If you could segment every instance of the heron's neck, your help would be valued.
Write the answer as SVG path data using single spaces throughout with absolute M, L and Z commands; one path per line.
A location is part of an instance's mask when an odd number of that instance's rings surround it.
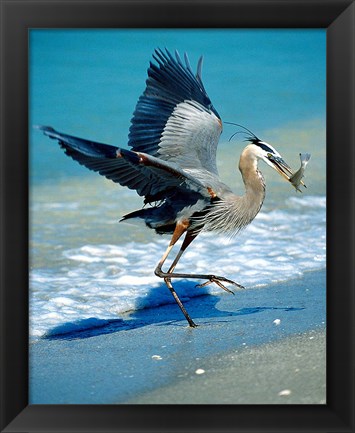
M 244 200 L 246 201 L 251 213 L 255 213 L 255 215 L 258 213 L 263 203 L 265 196 L 265 182 L 262 174 L 258 168 L 258 162 L 257 158 L 253 155 L 246 152 L 243 152 L 240 159 L 239 166 L 242 176 L 245 187 L 245 193 Z

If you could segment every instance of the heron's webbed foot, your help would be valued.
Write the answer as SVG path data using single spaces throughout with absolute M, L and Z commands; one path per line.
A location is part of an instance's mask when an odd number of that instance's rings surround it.
M 204 283 L 198 285 L 195 287 L 200 287 L 198 288 L 204 287 L 212 283 L 215 283 L 221 288 L 227 292 L 232 294 L 236 294 L 231 290 L 226 287 L 221 281 L 231 284 L 238 287 L 240 289 L 245 289 L 245 287 L 235 282 L 224 277 L 222 277 L 211 275 L 210 277 L 209 275 L 209 280 Z

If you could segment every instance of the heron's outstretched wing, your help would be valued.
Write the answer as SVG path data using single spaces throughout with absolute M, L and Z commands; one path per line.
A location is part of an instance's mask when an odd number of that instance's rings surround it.
M 146 196 L 146 202 L 152 202 L 164 198 L 164 194 L 173 188 L 180 187 L 196 191 L 207 197 L 212 195 L 211 189 L 207 188 L 190 174 L 186 173 L 173 163 L 161 160 L 153 156 L 140 152 L 136 152 L 105 144 L 94 142 L 59 132 L 48 126 L 40 126 L 39 128 L 44 134 L 53 139 L 57 139 L 60 145 L 65 151 L 66 154 L 81 164 L 115 182 L 134 190 L 141 196 Z
M 156 50 L 153 57 L 158 64 L 150 63 L 145 91 L 139 99 L 131 123 L 129 138 L 129 144 L 135 151 L 144 152 L 167 161 L 177 163 L 183 170 L 196 174 L 202 174 L 206 171 L 218 175 L 216 164 L 216 151 L 218 142 L 222 129 L 222 123 L 205 90 L 201 79 L 202 57 L 199 61 L 196 75 L 193 73 L 186 55 L 184 64 L 177 53 L 175 58 L 167 51 Z

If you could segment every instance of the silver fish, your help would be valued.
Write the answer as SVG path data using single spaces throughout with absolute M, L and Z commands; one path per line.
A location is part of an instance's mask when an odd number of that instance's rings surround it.
M 297 191 L 302 192 L 300 188 L 299 190 L 299 185 L 301 184 L 305 187 L 307 186 L 303 183 L 302 178 L 304 177 L 304 173 L 306 166 L 310 160 L 311 154 L 307 153 L 301 154 L 300 152 L 299 156 L 300 156 L 301 165 L 298 171 L 292 175 L 289 179 L 289 180 L 293 186 L 294 186 Z

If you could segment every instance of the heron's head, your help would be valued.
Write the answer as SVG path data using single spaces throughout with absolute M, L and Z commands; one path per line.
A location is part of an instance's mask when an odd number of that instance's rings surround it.
M 247 140 L 244 140 L 249 142 L 249 144 L 244 150 L 241 156 L 240 165 L 240 169 L 242 164 L 242 160 L 247 159 L 247 155 L 256 161 L 261 159 L 268 165 L 274 169 L 283 177 L 288 181 L 293 174 L 289 165 L 288 165 L 274 147 L 267 143 L 261 140 L 252 132 L 247 128 L 239 124 L 234 123 L 230 122 L 225 122 L 225 123 L 243 128 L 239 130 L 232 135 L 229 140 L 231 140 L 235 135 L 240 133 L 245 134 Z
M 288 181 L 293 174 L 293 173 L 288 165 L 276 149 L 266 142 L 262 141 L 255 137 L 255 138 L 250 139 L 250 147 L 252 147 L 252 151 L 257 158 L 264 161 L 268 165 L 274 169 L 283 177 Z

